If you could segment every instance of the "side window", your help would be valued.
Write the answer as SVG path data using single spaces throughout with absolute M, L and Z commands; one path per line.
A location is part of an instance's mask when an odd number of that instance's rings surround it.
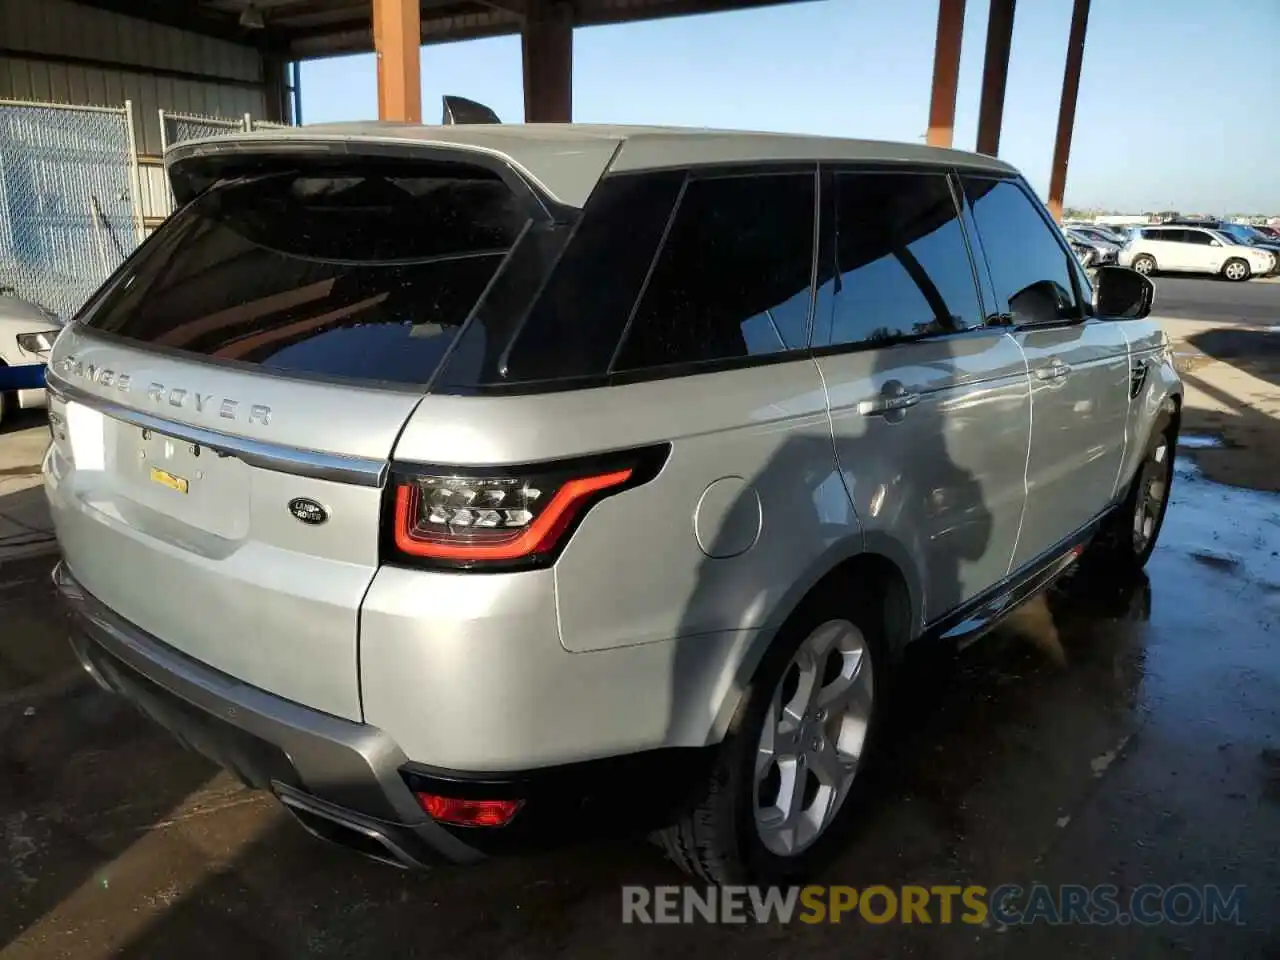
M 1186 235 L 1185 241 L 1195 245 L 1208 246 L 1212 244 L 1214 238 L 1209 234 L 1203 231 L 1197 230 L 1183 231 Z
M 1071 280 L 1069 256 L 1040 212 L 1018 184 L 1012 181 L 964 178 L 965 191 L 972 207 L 983 250 L 999 297 L 1008 304 L 1014 323 L 1022 325 L 1075 319 L 1081 316 Z
M 614 365 L 615 370 L 635 370 L 658 366 L 774 354 L 806 346 L 812 279 L 814 236 L 815 174 L 811 173 L 738 176 L 689 180 L 631 324 L 628 336 Z
M 815 344 L 873 344 L 965 329 L 982 324 L 982 312 L 957 208 L 945 174 L 841 173 L 834 176 L 835 271 L 824 268 L 822 275 L 832 277 L 823 284 L 815 327 Z
M 1172 243 L 1182 243 L 1187 242 L 1187 231 L 1172 229 L 1166 229 L 1153 232 L 1153 239 L 1163 242 Z

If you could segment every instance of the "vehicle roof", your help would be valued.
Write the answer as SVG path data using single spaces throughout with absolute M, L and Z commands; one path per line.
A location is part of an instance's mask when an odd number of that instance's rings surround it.
M 358 148 L 360 142 L 443 147 L 498 156 L 524 171 L 557 202 L 582 207 L 599 178 L 605 174 L 690 166 L 772 162 L 849 161 L 939 165 L 1000 174 L 1017 174 L 1016 168 L 994 157 L 924 145 L 803 135 L 653 126 L 566 124 L 475 124 L 440 126 L 414 125 L 380 121 L 359 121 L 266 130 L 187 141 L 170 148 L 167 160 L 222 150 L 251 150 L 255 144 L 318 141 Z

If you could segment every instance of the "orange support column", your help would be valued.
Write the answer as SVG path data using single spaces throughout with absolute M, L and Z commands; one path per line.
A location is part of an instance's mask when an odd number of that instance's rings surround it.
M 1075 0 L 1068 44 L 1063 86 L 1055 143 L 1047 205 L 1055 220 L 1061 223 L 1067 172 L 1084 51 L 1090 5 L 1090 0 Z
M 379 119 L 422 123 L 420 64 L 421 22 L 419 0 L 373 0 L 373 28 L 377 65 L 378 101 Z
M 1015 0 L 990 0 L 989 16 L 987 33 L 976 148 L 977 152 L 993 156 L 998 154 L 1015 9 Z
M 522 35 L 523 73 L 526 123 L 546 122 L 569 123 L 572 117 L 572 58 L 574 15 L 571 3 L 530 1 L 524 23 Z
M 927 141 L 930 146 L 951 147 L 953 143 L 954 120 L 966 0 L 940 0 L 935 51 L 935 56 Z

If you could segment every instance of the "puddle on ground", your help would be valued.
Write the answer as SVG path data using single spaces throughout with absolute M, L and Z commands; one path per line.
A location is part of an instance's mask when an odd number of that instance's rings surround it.
M 1188 373 L 1213 362 L 1214 358 L 1200 352 L 1175 352 L 1173 358 L 1174 368 L 1181 373 Z
M 1210 434 L 1180 434 L 1178 438 L 1178 446 L 1189 449 L 1211 449 L 1222 448 L 1226 446 L 1225 442 L 1221 436 Z

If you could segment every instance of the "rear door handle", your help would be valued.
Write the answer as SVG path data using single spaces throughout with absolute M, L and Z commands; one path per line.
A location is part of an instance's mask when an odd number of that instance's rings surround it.
M 901 391 L 901 387 L 896 391 L 886 385 L 884 392 L 879 397 L 860 401 L 857 406 L 858 412 L 864 416 L 883 416 L 893 414 L 900 415 L 920 402 L 921 396 L 917 393 Z
M 1071 367 L 1067 364 L 1060 361 L 1055 361 L 1047 365 L 1038 367 L 1035 372 L 1036 377 L 1043 381 L 1053 381 L 1065 379 L 1071 373 Z

